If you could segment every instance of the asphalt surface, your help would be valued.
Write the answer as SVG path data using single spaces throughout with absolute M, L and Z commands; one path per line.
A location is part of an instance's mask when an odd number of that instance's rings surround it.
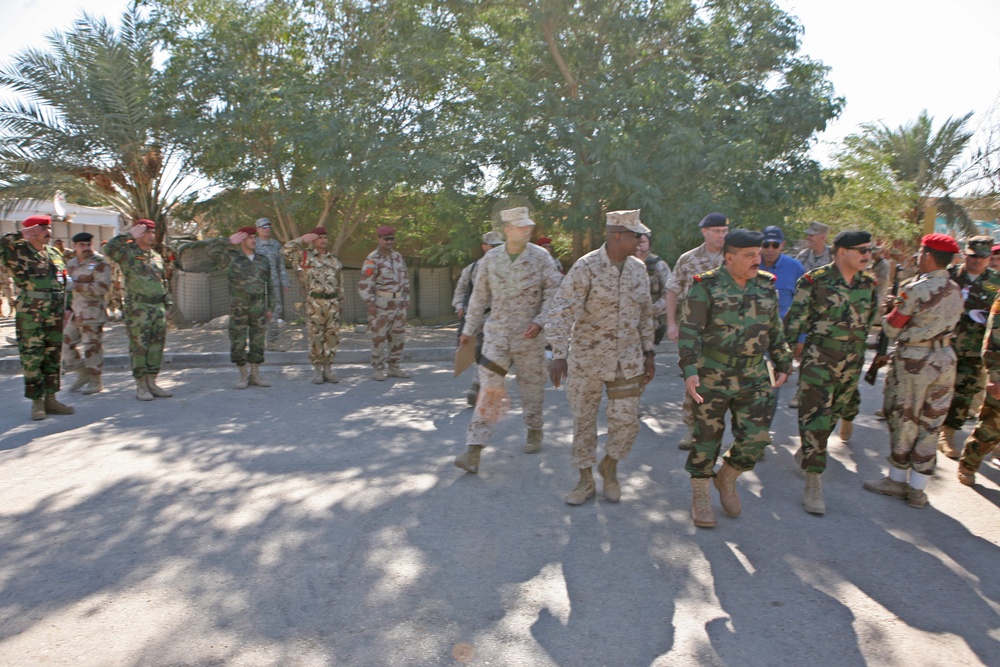
M 32 423 L 19 375 L 0 376 L 0 665 L 451 665 L 538 666 L 753 665 L 1000 665 L 1000 471 L 985 464 L 972 490 L 956 482 L 955 462 L 942 458 L 928 489 L 931 504 L 922 510 L 862 490 L 861 481 L 883 475 L 888 444 L 885 426 L 873 417 L 882 389 L 863 386 L 863 409 L 850 444 L 831 438 L 831 463 L 823 478 L 828 514 L 812 516 L 801 509 L 803 478 L 791 457 L 798 442 L 785 388 L 766 459 L 738 481 L 745 511 L 739 519 L 725 517 L 713 490 L 718 527 L 698 530 L 690 524 L 690 485 L 679 450 L 681 382 L 669 347 L 658 356 L 658 375 L 642 397 L 643 427 L 630 457 L 621 464 L 622 501 L 614 505 L 599 497 L 575 508 L 562 502 L 577 480 L 569 462 L 571 417 L 563 390 L 546 390 L 546 442 L 541 454 L 521 453 L 525 432 L 514 387 L 511 413 L 499 423 L 477 476 L 454 467 L 471 413 L 463 398 L 468 378 L 454 378 L 445 362 L 410 364 L 413 378 L 373 382 L 364 365 L 342 365 L 339 384 L 311 385 L 308 365 L 266 366 L 273 388 L 235 391 L 232 367 L 167 370 L 160 376 L 175 398 L 136 402 L 127 372 L 106 373 L 107 391 L 94 397 L 60 394 L 78 413 Z

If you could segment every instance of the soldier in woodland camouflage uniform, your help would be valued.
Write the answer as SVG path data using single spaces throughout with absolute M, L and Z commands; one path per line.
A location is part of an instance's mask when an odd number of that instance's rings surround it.
M 798 389 L 798 408 L 801 448 L 795 456 L 806 475 L 804 506 L 809 513 L 822 514 L 826 511 L 819 477 L 825 469 L 828 438 L 838 418 L 842 420 L 841 439 L 846 442 L 850 437 L 853 420 L 858 412 L 857 387 L 863 365 L 868 332 L 880 312 L 875 278 L 863 270 L 868 266 L 872 235 L 862 231 L 844 231 L 834 238 L 834 262 L 811 271 L 801 277 L 785 320 L 787 340 L 795 342 L 803 334 L 807 339 L 795 347 L 795 357 L 802 359 Z
M 957 355 L 951 346 L 952 334 L 962 314 L 963 306 L 960 288 L 952 281 L 946 268 L 959 247 L 952 237 L 940 233 L 924 236 L 918 258 L 919 277 L 900 288 L 893 311 L 882 319 L 885 334 L 897 342 L 886 380 L 884 409 L 890 433 L 889 475 L 882 479 L 863 482 L 866 490 L 905 499 L 911 507 L 922 508 L 927 502 L 925 488 L 936 462 L 936 441 L 953 395 Z
M 171 303 L 166 276 L 167 266 L 162 256 L 153 249 L 156 239 L 154 221 L 141 219 L 136 221 L 127 234 L 120 234 L 111 239 L 105 247 L 106 256 L 118 264 L 122 270 L 126 295 L 123 313 L 129 337 L 130 363 L 136 383 L 136 399 L 146 401 L 161 397 L 169 397 L 173 395 L 155 383 L 162 364 L 166 332 L 166 312 Z
M 305 303 L 305 313 L 308 330 L 310 358 L 314 371 L 311 381 L 316 385 L 325 382 L 338 383 L 339 379 L 332 368 L 339 345 L 339 333 L 344 297 L 342 283 L 342 263 L 336 255 L 328 251 L 327 231 L 320 226 L 298 239 L 293 239 L 283 246 L 282 253 L 291 263 L 301 266 L 307 291 Z
M 6 234 L 0 237 L 0 260 L 11 273 L 20 290 L 15 322 L 18 347 L 25 381 L 25 396 L 32 401 L 31 417 L 36 420 L 45 418 L 47 414 L 71 414 L 76 410 L 56 400 L 55 395 L 60 389 L 60 364 L 64 323 L 66 271 L 62 253 L 46 244 L 51 237 L 51 219 L 47 216 L 32 216 L 22 222 L 22 231 Z
M 652 305 L 652 311 L 656 328 L 654 332 L 654 345 L 658 345 L 666 334 L 667 326 L 666 312 L 667 308 L 667 286 L 670 282 L 672 275 L 671 269 L 665 260 L 654 254 L 650 254 L 651 233 L 644 233 L 634 256 L 645 264 L 649 280 Z
M 716 525 L 710 498 L 709 480 L 714 477 L 724 510 L 732 517 L 741 514 L 741 504 L 736 489 L 736 479 L 745 471 L 752 470 L 770 441 L 768 429 L 775 399 L 773 389 L 785 381 L 791 365 L 791 352 L 786 342 L 781 323 L 774 275 L 759 270 L 763 237 L 760 232 L 739 229 L 729 232 L 725 238 L 724 266 L 696 276 L 684 305 L 679 340 L 679 361 L 685 380 L 685 387 L 695 404 L 694 445 L 688 455 L 686 470 L 690 473 L 693 493 L 692 516 L 695 526 L 710 527 Z M 717 476 L 714 470 L 725 428 L 725 412 L 731 412 L 734 441 Z M 772 385 L 764 354 L 768 354 L 774 366 L 775 380 Z
M 207 254 L 216 266 L 226 270 L 229 285 L 230 303 L 229 335 L 230 339 L 231 361 L 237 365 L 240 377 L 236 385 L 236 389 L 245 389 L 250 385 L 269 387 L 270 383 L 260 376 L 259 367 L 264 360 L 266 329 L 274 287 L 271 281 L 272 272 L 268 258 L 256 250 L 256 228 L 247 226 L 242 228 L 227 239 L 214 239 L 192 243 L 191 248 L 204 246 Z
M 285 293 L 290 289 L 291 284 L 281 252 L 282 244 L 271 236 L 272 232 L 271 221 L 267 218 L 260 218 L 254 223 L 257 230 L 256 252 L 266 257 L 270 265 L 271 273 L 270 280 L 273 287 L 270 305 L 271 316 L 267 328 L 267 344 L 269 349 L 275 350 L 279 349 L 277 341 L 280 333 L 279 319 L 283 317 L 283 305 Z
M 550 377 L 557 388 L 568 375 L 567 393 L 574 417 L 572 462 L 579 472 L 579 483 L 566 497 L 567 504 L 578 505 L 597 493 L 591 467 L 596 462 L 598 409 L 606 387 L 608 398 L 606 412 L 608 427 L 606 453 L 598 465 L 605 498 L 614 503 L 620 499 L 621 492 L 616 465 L 629 454 L 640 427 L 638 410 L 641 393 L 654 376 L 653 325 L 649 281 L 644 264 L 632 255 L 649 230 L 640 220 L 639 210 L 608 212 L 604 246 L 580 258 L 571 268 L 561 284 L 548 312 L 546 334 L 553 348 Z
M 366 304 L 370 331 L 372 338 L 372 353 L 373 379 L 381 381 L 388 377 L 409 378 L 409 374 L 400 368 L 405 342 L 407 308 L 409 304 L 410 288 L 405 262 L 401 254 L 393 250 L 395 238 L 395 228 L 381 225 L 376 231 L 378 238 L 378 248 L 368 255 L 363 264 L 358 289 L 361 298 Z
M 92 235 L 85 232 L 73 236 L 74 257 L 67 262 L 67 271 L 69 275 L 71 314 L 66 323 L 64 333 L 64 363 L 67 369 L 78 371 L 78 378 L 70 387 L 71 391 L 81 390 L 85 394 L 94 394 L 103 390 L 102 378 L 103 362 L 103 324 L 108 320 L 105 299 L 111 284 L 111 271 L 109 262 L 92 250 Z
M 675 264 L 673 273 L 667 285 L 666 303 L 667 337 L 676 343 L 679 339 L 678 306 L 683 304 L 693 282 L 695 276 L 722 265 L 724 239 L 728 230 L 728 220 L 722 213 L 711 213 L 700 220 L 699 227 L 705 240 L 704 244 L 682 254 Z M 682 406 L 683 419 L 687 432 L 678 443 L 679 449 L 686 450 L 691 448 L 693 441 L 693 405 L 691 396 L 685 393 Z
M 454 464 L 470 473 L 477 473 L 481 451 L 488 442 L 494 425 L 501 415 L 505 396 L 504 383 L 511 366 L 515 367 L 528 434 L 524 451 L 532 454 L 541 450 L 543 430 L 543 395 L 546 378 L 545 341 L 540 334 L 549 305 L 562 279 L 547 251 L 529 242 L 534 225 L 525 206 L 500 211 L 507 243 L 489 251 L 480 262 L 461 338 L 463 345 L 482 331 L 484 335 L 480 372 L 481 390 L 466 436 L 467 451 L 456 458 Z
M 939 451 L 956 460 L 961 453 L 954 447 L 953 440 L 955 432 L 963 427 L 977 394 L 982 391 L 986 383 L 983 373 L 982 351 L 986 318 L 1000 287 L 1000 274 L 988 266 L 993 240 L 990 236 L 974 236 L 967 241 L 965 264 L 951 266 L 948 270 L 950 277 L 961 289 L 964 302 L 964 311 L 955 331 L 953 345 L 957 356 L 956 381 L 953 397 L 938 440 Z
M 961 483 L 972 487 L 975 483 L 975 475 L 984 459 L 995 449 L 1000 441 L 1000 295 L 992 303 L 982 348 L 982 360 L 989 377 L 986 389 L 986 397 L 974 430 L 965 442 L 959 459 L 958 478 Z
M 459 340 L 465 323 L 465 316 L 478 272 L 479 259 L 464 268 L 457 283 L 453 297 L 452 306 L 460 320 L 458 332 Z M 479 372 L 479 364 L 474 364 L 471 370 L 472 376 L 471 387 L 466 397 L 469 405 L 475 406 L 480 389 Z M 481 247 L 484 254 L 495 247 L 503 244 L 503 238 L 500 232 L 492 231 L 483 235 Z M 483 337 L 481 332 L 477 336 L 477 359 L 481 354 Z M 485 312 L 489 315 L 489 307 Z

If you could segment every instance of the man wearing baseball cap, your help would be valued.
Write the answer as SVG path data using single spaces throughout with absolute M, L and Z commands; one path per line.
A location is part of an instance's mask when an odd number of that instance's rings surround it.
M 890 433 L 889 473 L 885 478 L 863 482 L 866 490 L 906 500 L 910 507 L 921 508 L 927 504 L 926 484 L 935 467 L 937 439 L 953 395 L 957 359 L 952 344 L 952 334 L 963 312 L 962 290 L 952 281 L 947 268 L 959 246 L 952 237 L 944 234 L 930 234 L 923 237 L 917 259 L 918 277 L 900 288 L 893 311 L 883 317 L 885 335 L 897 342 L 885 383 L 885 413 Z
M 410 286 L 405 261 L 402 255 L 394 249 L 396 229 L 387 225 L 377 227 L 378 247 L 368 255 L 364 261 L 357 289 L 362 300 L 366 305 L 369 329 L 372 339 L 371 360 L 374 380 L 383 381 L 388 377 L 407 378 L 411 375 L 400 367 L 405 344 L 406 320 L 410 297 Z
M 802 264 L 805 271 L 809 271 L 832 262 L 832 249 L 825 243 L 829 232 L 829 225 L 816 221 L 811 223 L 805 232 L 807 248 L 800 252 L 797 258 Z
M 452 302 L 452 306 L 459 318 L 458 336 L 460 337 L 465 323 L 465 314 L 469 303 L 481 260 L 478 259 L 463 269 L 456 286 Z M 502 233 L 495 231 L 491 231 L 482 235 L 481 249 L 484 256 L 490 250 L 504 243 Z M 479 371 L 479 364 L 474 364 L 471 370 L 472 376 L 471 388 L 466 396 L 468 404 L 474 407 L 480 390 Z M 481 355 L 481 350 L 483 337 L 481 332 L 477 337 L 477 360 Z
M 63 357 L 66 368 L 77 372 L 78 378 L 70 387 L 70 391 L 82 390 L 82 394 L 94 394 L 103 390 L 102 374 L 103 368 L 103 326 L 107 319 L 106 296 L 111 287 L 112 277 L 110 263 L 102 256 L 92 250 L 93 234 L 82 232 L 72 236 L 74 255 L 67 262 L 67 270 L 71 287 L 68 309 L 71 313 L 65 324 Z
M 25 397 L 32 401 L 31 418 L 36 420 L 45 419 L 47 414 L 71 414 L 76 410 L 57 401 L 54 395 L 60 390 L 60 370 L 66 297 L 66 270 L 63 255 L 47 244 L 51 237 L 51 220 L 49 216 L 31 216 L 22 222 L 22 230 L 0 236 L 0 261 L 10 272 L 20 292 L 16 312 L 16 335 L 25 384 Z
M 273 287 L 273 298 L 270 303 L 271 316 L 267 326 L 267 348 L 273 350 L 279 350 L 280 320 L 283 319 L 283 306 L 285 294 L 289 291 L 291 284 L 281 251 L 282 245 L 279 241 L 272 237 L 272 224 L 268 217 L 255 220 L 256 236 L 256 245 L 255 252 L 261 254 L 267 258 L 271 269 L 271 283 Z

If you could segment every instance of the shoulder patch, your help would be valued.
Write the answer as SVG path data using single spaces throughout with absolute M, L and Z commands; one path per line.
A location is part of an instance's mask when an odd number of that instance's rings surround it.
M 702 280 L 702 275 L 700 274 L 698 274 L 693 277 L 694 282 L 695 281 L 700 283 Z
M 776 275 L 770 272 L 762 270 L 758 270 L 758 277 L 766 280 L 772 283 L 776 282 Z

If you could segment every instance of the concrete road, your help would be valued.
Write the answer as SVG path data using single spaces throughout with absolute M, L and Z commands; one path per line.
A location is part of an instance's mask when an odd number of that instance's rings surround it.
M 922 510 L 862 490 L 861 482 L 883 474 L 888 443 L 884 425 L 870 416 L 880 403 L 878 391 L 863 385 L 863 411 L 849 446 L 831 438 L 831 465 L 824 477 L 828 514 L 818 518 L 801 510 L 803 479 L 791 458 L 798 441 L 786 388 L 765 462 L 740 479 L 744 516 L 727 519 L 713 494 L 719 525 L 711 531 L 692 527 L 685 455 L 677 450 L 681 383 L 669 354 L 663 354 L 657 377 L 643 398 L 643 428 L 631 456 L 621 466 L 624 496 L 618 505 L 598 499 L 573 508 L 561 501 L 577 480 L 569 462 L 571 419 L 564 391 L 546 390 L 546 448 L 537 456 L 521 453 L 525 430 L 516 401 L 485 452 L 479 476 L 466 474 L 452 466 L 471 414 L 462 397 L 467 383 L 442 364 L 416 365 L 413 379 L 372 382 L 362 366 L 339 367 L 340 385 L 311 385 L 308 366 L 266 369 L 275 387 L 234 392 L 232 368 L 171 371 L 160 376 L 177 396 L 145 404 L 134 400 L 129 375 L 108 373 L 109 391 L 93 397 L 63 395 L 78 414 L 31 423 L 19 375 L 0 378 L 0 665 L 491 665 L 495 666 L 798 665 L 1000 665 L 1000 471 L 985 465 L 974 490 L 957 484 L 954 461 L 943 459 L 928 488 L 931 504 Z

